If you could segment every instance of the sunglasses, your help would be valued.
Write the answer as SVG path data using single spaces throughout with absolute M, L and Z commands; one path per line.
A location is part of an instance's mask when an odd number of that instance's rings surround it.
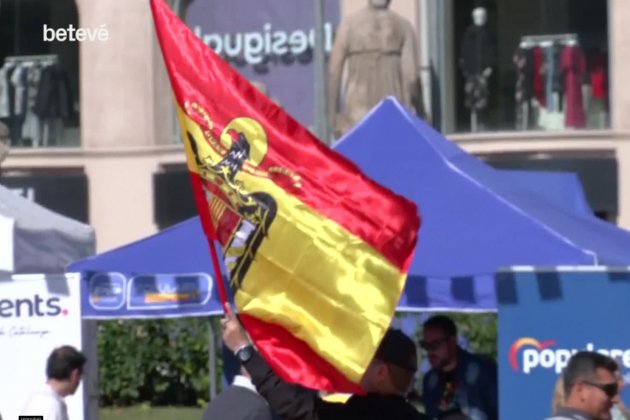
M 437 340 L 429 341 L 421 340 L 419 343 L 420 347 L 424 350 L 429 351 L 437 350 L 447 339 L 448 338 L 442 338 Z
M 603 384 L 584 380 L 583 382 L 588 385 L 599 389 L 603 392 L 610 398 L 614 398 L 618 393 L 618 385 L 617 383 L 613 383 Z

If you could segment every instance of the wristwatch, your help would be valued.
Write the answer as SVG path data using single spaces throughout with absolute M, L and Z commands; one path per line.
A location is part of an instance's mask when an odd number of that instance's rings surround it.
M 236 350 L 235 354 L 239 361 L 243 364 L 249 361 L 253 355 L 255 350 L 254 349 L 253 345 L 249 344 L 243 346 Z

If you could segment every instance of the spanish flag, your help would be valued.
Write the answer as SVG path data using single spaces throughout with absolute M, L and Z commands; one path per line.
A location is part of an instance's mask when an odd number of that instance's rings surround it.
M 311 388 L 336 392 L 359 392 L 358 383 L 390 323 L 402 290 L 415 245 L 420 221 L 415 205 L 369 179 L 352 163 L 328 148 L 278 106 L 260 92 L 193 34 L 161 0 L 151 0 L 156 30 L 174 93 L 183 140 L 199 213 L 207 236 L 221 244 L 235 303 L 241 320 L 261 354 L 283 379 Z

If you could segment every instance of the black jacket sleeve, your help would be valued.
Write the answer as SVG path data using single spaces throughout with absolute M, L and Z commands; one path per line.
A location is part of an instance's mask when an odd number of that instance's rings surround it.
M 299 386 L 286 383 L 279 378 L 259 354 L 255 352 L 251 359 L 244 365 L 251 376 L 252 380 L 258 391 L 267 401 L 274 412 L 281 418 L 291 420 L 329 420 L 338 419 L 344 408 L 343 404 L 326 402 L 320 398 L 316 392 Z

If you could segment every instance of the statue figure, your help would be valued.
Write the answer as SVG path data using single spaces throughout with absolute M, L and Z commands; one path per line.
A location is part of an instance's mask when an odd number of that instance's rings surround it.
M 411 23 L 388 8 L 390 0 L 369 0 L 368 6 L 355 14 L 343 20 L 339 25 L 329 61 L 328 98 L 328 120 L 336 138 L 340 137 L 360 120 L 381 100 L 387 96 L 394 96 L 409 109 L 424 117 L 424 113 L 419 76 L 418 54 L 414 32 Z

